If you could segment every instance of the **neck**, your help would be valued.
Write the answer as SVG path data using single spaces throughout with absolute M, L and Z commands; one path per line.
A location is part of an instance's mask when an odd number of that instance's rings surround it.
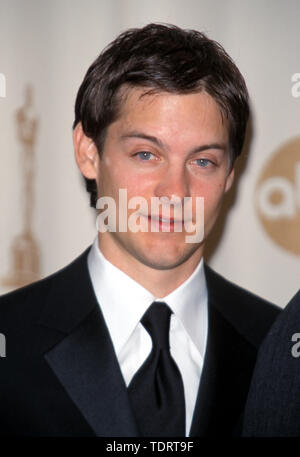
M 112 243 L 108 233 L 98 234 L 98 245 L 102 253 L 107 260 L 152 293 L 156 298 L 161 298 L 166 296 L 187 280 L 194 271 L 201 260 L 203 253 L 203 247 L 199 247 L 189 258 L 180 264 L 168 269 L 154 268 L 141 262 L 132 255 L 118 243 Z

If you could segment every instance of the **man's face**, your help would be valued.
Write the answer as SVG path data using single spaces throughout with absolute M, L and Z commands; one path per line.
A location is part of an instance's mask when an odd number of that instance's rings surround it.
M 113 197 L 116 203 L 118 215 L 119 197 L 119 189 L 127 189 L 127 199 L 138 196 L 143 197 L 148 203 L 149 213 L 143 215 L 149 223 L 148 232 L 118 232 L 118 220 L 116 232 L 107 232 L 100 234 L 99 243 L 102 251 L 129 259 L 134 260 L 155 269 L 172 269 L 194 256 L 201 257 L 205 240 L 211 229 L 218 215 L 224 194 L 232 184 L 233 172 L 228 175 L 229 162 L 228 151 L 228 128 L 214 99 L 204 92 L 185 95 L 162 93 L 140 96 L 145 93 L 145 89 L 135 88 L 129 90 L 122 104 L 121 114 L 117 120 L 109 126 L 102 152 L 102 156 L 97 165 L 97 175 L 98 197 L 107 196 Z M 193 222 L 197 221 L 195 197 L 204 197 L 204 219 L 205 235 L 203 241 L 195 243 L 186 243 L 186 236 L 191 234 L 186 232 L 183 225 L 181 232 L 170 231 L 165 233 L 160 225 L 159 232 L 151 232 L 151 197 L 164 197 L 172 198 L 174 196 L 183 202 L 185 197 L 192 197 L 193 207 Z M 137 209 L 128 210 L 128 217 Z

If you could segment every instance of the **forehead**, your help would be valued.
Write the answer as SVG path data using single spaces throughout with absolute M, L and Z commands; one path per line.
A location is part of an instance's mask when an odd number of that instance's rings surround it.
M 223 140 L 227 139 L 228 135 L 228 124 L 222 113 L 218 104 L 211 96 L 204 91 L 185 94 L 181 94 L 158 91 L 143 87 L 136 87 L 132 88 L 124 88 L 120 94 L 119 103 L 119 115 L 112 130 L 123 130 L 135 128 L 151 130 L 163 135 L 177 134 L 195 135 L 199 136 L 206 132 L 209 136 L 222 136 Z

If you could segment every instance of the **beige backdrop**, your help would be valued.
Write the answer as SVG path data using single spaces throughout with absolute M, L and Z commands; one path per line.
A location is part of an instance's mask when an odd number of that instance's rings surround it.
M 230 209 L 226 222 L 222 213 L 208 249 L 209 262 L 218 271 L 231 280 L 283 306 L 300 286 L 300 51 L 300 4 L 298 0 L 226 0 L 154 0 L 149 1 L 137 0 L 0 0 L 0 151 L 1 155 L 0 178 L 0 293 L 13 288 L 3 284 L 13 271 L 13 252 L 26 252 L 26 243 L 18 238 L 24 231 L 24 188 L 33 195 L 32 219 L 31 233 L 35 239 L 26 242 L 36 245 L 39 254 L 34 265 L 42 277 L 47 275 L 68 263 L 92 242 L 95 235 L 95 217 L 74 162 L 71 135 L 74 101 L 77 90 L 87 68 L 102 48 L 122 30 L 154 21 L 175 23 L 180 26 L 199 29 L 222 43 L 239 67 L 246 78 L 252 101 L 253 114 L 245 158 L 238 165 L 240 180 L 229 196 L 225 209 Z M 37 129 L 33 145 L 26 147 L 20 136 L 21 125 L 15 112 L 24 105 L 27 84 L 32 86 L 31 102 L 26 112 L 26 120 L 37 120 Z

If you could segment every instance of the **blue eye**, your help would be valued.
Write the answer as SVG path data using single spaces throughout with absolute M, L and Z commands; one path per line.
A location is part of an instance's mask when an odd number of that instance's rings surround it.
M 196 162 L 198 166 L 204 168 L 208 167 L 211 163 L 211 161 L 207 159 L 202 158 L 200 159 L 196 159 Z
M 138 152 L 136 155 L 143 161 L 148 161 L 153 155 L 152 153 L 145 151 L 141 151 L 143 152 Z

